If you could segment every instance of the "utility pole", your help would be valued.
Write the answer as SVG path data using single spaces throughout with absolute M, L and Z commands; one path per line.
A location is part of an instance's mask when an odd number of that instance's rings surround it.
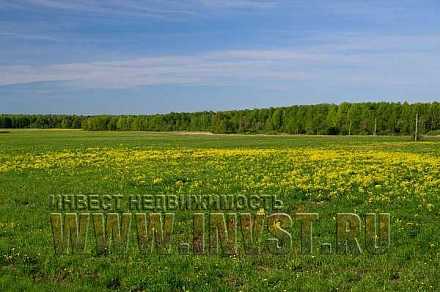
M 417 111 L 416 115 L 415 128 L 415 141 L 418 141 L 418 125 L 419 115 Z
M 375 117 L 374 132 L 374 136 L 378 135 L 377 134 L 377 118 Z

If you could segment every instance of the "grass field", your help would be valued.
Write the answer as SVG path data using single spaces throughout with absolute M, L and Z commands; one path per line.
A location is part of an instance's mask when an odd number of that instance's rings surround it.
M 380 290 L 439 291 L 440 285 L 438 279 L 440 268 L 440 140 L 432 138 L 414 144 L 408 137 L 342 137 L 206 135 L 200 134 L 191 135 L 137 132 L 88 132 L 73 130 L 16 130 L 0 133 L 0 291 L 25 289 L 80 290 L 183 291 L 272 290 L 276 291 L 309 290 Z M 49 195 L 62 194 L 149 194 L 256 195 L 265 194 L 276 195 L 284 201 L 283 213 L 316 212 L 320 217 L 314 228 L 315 249 L 312 255 L 291 254 L 282 256 L 244 256 L 143 255 L 136 254 L 99 256 L 85 255 L 55 255 L 49 218 Z M 320 254 L 320 243 L 334 241 L 336 213 L 353 212 L 360 215 L 383 212 L 391 214 L 391 246 L 385 254 L 373 255 L 366 253 L 356 256 L 352 255 Z M 176 231 L 185 234 L 191 226 L 191 213 L 182 211 L 178 213 Z M 294 227 L 292 233 L 294 249 L 297 245 L 298 228 Z

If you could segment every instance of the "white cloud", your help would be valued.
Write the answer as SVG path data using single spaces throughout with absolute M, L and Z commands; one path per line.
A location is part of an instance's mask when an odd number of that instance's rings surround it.
M 115 61 L 29 66 L 0 66 L 0 86 L 47 81 L 73 81 L 76 86 L 102 88 L 126 88 L 140 86 L 167 84 L 189 84 L 218 85 L 245 82 L 264 83 L 302 81 L 321 82 L 387 84 L 416 84 L 420 81 L 431 82 L 440 68 L 440 58 L 437 53 L 440 46 L 439 36 L 400 36 L 362 38 L 353 36 L 336 38 L 332 41 L 327 40 L 321 44 L 300 49 L 246 50 L 229 50 L 192 55 L 160 56 L 141 57 L 122 61 Z
M 45 81 L 76 81 L 84 86 L 101 87 L 130 87 L 143 85 L 166 84 L 199 83 L 220 83 L 232 80 L 250 80 L 272 78 L 275 74 L 277 78 L 288 79 L 304 79 L 304 74 L 300 72 L 294 72 L 280 62 L 288 60 L 301 60 L 301 56 L 284 52 L 264 51 L 249 51 L 249 55 L 246 51 L 226 51 L 190 56 L 167 56 L 140 58 L 124 61 L 64 64 L 37 66 L 5 66 L 1 67 L 0 85 L 5 85 Z M 275 53 L 277 58 L 271 58 Z
M 66 11 L 73 11 L 88 12 L 109 15 L 122 15 L 145 16 L 163 18 L 176 18 L 202 13 L 207 9 L 239 9 L 243 8 L 250 9 L 260 9 L 269 8 L 274 6 L 278 3 L 273 0 L 179 0 L 99 0 L 24 0 L 20 2 L 10 2 L 0 3 L 0 8 L 11 7 L 25 9 L 33 8 L 50 9 L 54 9 Z
M 28 40 L 48 41 L 56 41 L 57 39 L 53 37 L 44 35 L 37 35 L 18 33 L 0 32 L 0 38 L 10 38 Z
M 278 1 L 268 0 L 199 0 L 199 1 L 202 5 L 210 7 L 225 8 L 270 8 L 276 6 L 278 3 Z

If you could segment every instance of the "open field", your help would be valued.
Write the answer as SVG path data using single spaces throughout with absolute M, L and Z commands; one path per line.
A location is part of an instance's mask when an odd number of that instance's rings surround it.
M 440 139 L 431 138 L 414 144 L 408 137 L 244 136 L 133 132 L 89 132 L 77 130 L 13 130 L 0 134 L 0 289 L 104 290 L 108 289 L 140 291 L 267 290 L 282 291 L 303 290 L 439 290 L 440 248 Z M 55 255 L 50 224 L 50 199 L 51 194 L 120 194 L 127 196 L 136 194 L 215 195 L 276 195 L 285 203 L 282 211 L 291 214 L 302 212 L 319 213 L 319 219 L 314 226 L 314 249 L 312 255 L 291 254 L 278 256 L 264 254 L 259 256 L 169 255 L 142 255 L 138 254 L 97 256 L 91 255 Z M 335 242 L 335 214 L 352 212 L 363 216 L 368 213 L 391 213 L 391 246 L 384 254 L 372 255 L 367 252 L 359 255 L 320 254 L 320 243 Z M 191 232 L 191 213 L 186 211 L 176 213 L 176 234 L 182 237 Z M 291 229 L 294 250 L 298 249 L 298 228 L 296 222 Z

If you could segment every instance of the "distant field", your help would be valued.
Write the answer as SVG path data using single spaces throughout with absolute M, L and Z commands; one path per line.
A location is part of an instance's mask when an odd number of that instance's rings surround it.
M 415 143 L 409 137 L 327 136 L 288 136 L 208 135 L 200 133 L 93 132 L 76 130 L 10 130 L 0 133 L 0 290 L 11 289 L 95 290 L 167 291 L 272 290 L 276 291 L 309 290 L 380 290 L 439 291 L 438 275 L 440 266 L 440 139 L 431 138 Z M 307 212 L 320 213 L 314 228 L 314 249 L 312 255 L 287 254 L 282 256 L 266 255 L 255 256 L 141 255 L 137 254 L 100 256 L 86 255 L 55 255 L 49 218 L 49 195 L 62 194 L 130 194 L 223 195 L 276 195 L 285 202 L 283 211 L 290 214 Z M 366 252 L 360 255 L 321 254 L 320 243 L 334 242 L 336 213 L 351 213 L 363 216 L 368 213 L 391 213 L 391 247 L 382 255 L 372 255 Z M 176 214 L 176 233 L 182 237 L 191 230 L 191 214 L 185 210 Z M 295 222 L 291 230 L 294 250 L 298 250 L 298 227 Z

